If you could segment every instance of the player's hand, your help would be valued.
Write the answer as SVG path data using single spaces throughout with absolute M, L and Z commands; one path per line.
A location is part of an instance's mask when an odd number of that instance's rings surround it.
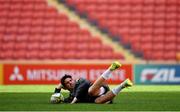
M 63 85 L 62 84 L 58 84 L 56 88 L 59 89 L 65 89 Z
M 76 103 L 77 101 L 77 99 L 78 98 L 74 97 L 71 103 L 72 104 Z

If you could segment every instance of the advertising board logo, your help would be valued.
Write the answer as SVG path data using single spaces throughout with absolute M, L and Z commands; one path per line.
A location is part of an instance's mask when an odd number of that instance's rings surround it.
M 24 80 L 23 76 L 20 72 L 20 70 L 18 66 L 15 66 L 12 74 L 11 74 L 9 79 L 12 81 L 18 80 L 19 81 L 23 81 Z
M 147 81 L 156 83 L 165 82 L 171 82 L 173 83 L 180 82 L 180 77 L 175 76 L 176 74 L 176 69 L 172 68 L 149 68 L 142 70 L 141 75 L 141 82 L 149 82 Z

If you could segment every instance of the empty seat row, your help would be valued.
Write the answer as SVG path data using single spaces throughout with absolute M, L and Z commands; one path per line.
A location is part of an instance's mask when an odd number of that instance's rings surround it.
M 153 4 L 157 4 L 155 5 L 162 4 L 176 4 L 180 2 L 177 0 L 157 0 L 159 1 L 155 0 L 110 0 L 112 1 L 106 0 L 97 0 L 99 1 L 95 0 L 74 0 L 76 1 L 72 0 L 67 0 L 66 2 L 69 4 L 73 5 L 84 4 L 99 4 L 97 5 L 102 4 L 107 4 L 105 5 L 110 4 L 108 5 L 116 4 L 134 4 L 132 5 L 139 4 L 146 4 L 144 5 Z M 62 1 L 64 0 L 59 0 Z
M 50 60 L 55 59 L 123 59 L 125 58 L 121 55 L 123 54 L 109 52 L 105 51 L 100 52 L 98 51 L 94 51 L 90 53 L 86 51 L 81 51 L 77 53 L 76 51 L 67 51 L 69 52 L 62 51 L 56 50 L 58 51 L 36 51 L 38 50 L 32 51 L 16 51 L 16 53 L 12 52 L 14 51 L 9 50 L 5 51 L 6 52 L 0 54 L 0 59 L 7 59 L 12 60 L 19 59 L 23 60 L 22 59 L 28 60 L 29 59 L 37 59 L 39 60 L 46 59 Z M 105 54 L 107 55 L 104 55 Z
M 46 42 L 42 43 L 38 42 L 25 42 L 17 43 L 13 42 L 10 42 L 6 43 L 1 43 L 0 49 L 2 52 L 8 50 L 8 49 L 11 50 L 40 50 L 38 49 L 43 50 L 51 50 L 49 51 L 54 50 L 62 50 L 66 51 L 71 50 L 78 51 L 76 52 L 83 50 L 92 51 L 96 50 L 103 51 L 108 51 L 106 52 L 110 51 L 113 52 L 113 49 L 109 46 L 98 43 L 83 43 L 79 44 L 76 42 L 67 43 L 59 42 Z M 30 43 L 32 44 L 27 44 Z

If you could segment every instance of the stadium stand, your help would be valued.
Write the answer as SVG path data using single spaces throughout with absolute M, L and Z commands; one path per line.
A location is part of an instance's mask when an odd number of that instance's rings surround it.
M 124 59 L 123 54 L 114 51 L 111 46 L 105 44 L 97 37 L 92 36 L 87 29 L 81 29 L 77 23 L 70 21 L 66 14 L 60 13 L 54 8 L 49 6 L 45 0 L 0 0 L 0 60 L 27 60 L 36 59 L 40 60 L 49 59 L 105 59 Z
M 113 38 L 118 38 L 120 44 L 126 47 L 130 46 L 130 49 L 136 54 L 142 54 L 143 58 L 147 60 L 179 60 L 179 56 L 178 52 L 180 51 L 179 48 L 180 43 L 179 38 L 179 7 L 180 3 L 179 0 L 59 0 L 59 2 L 63 3 L 82 17 L 86 17 L 89 22 L 96 23 L 97 27 L 101 30 L 105 30 Z

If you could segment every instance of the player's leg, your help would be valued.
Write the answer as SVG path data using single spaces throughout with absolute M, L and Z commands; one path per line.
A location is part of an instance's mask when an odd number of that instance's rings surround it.
M 101 93 L 101 89 L 100 89 L 104 83 L 106 79 L 107 80 L 109 78 L 112 72 L 122 66 L 121 65 L 119 62 L 115 61 L 116 62 L 113 62 L 109 68 L 96 80 L 90 88 L 89 87 L 88 93 L 93 96 L 97 96 Z
M 116 87 L 114 88 L 110 91 L 109 91 L 105 94 L 97 98 L 96 97 L 95 103 L 99 103 L 100 104 L 105 103 L 109 101 L 112 101 L 114 97 L 118 95 L 118 94 L 122 89 L 128 87 L 130 87 L 134 84 L 128 79 L 126 79 L 126 80 Z

